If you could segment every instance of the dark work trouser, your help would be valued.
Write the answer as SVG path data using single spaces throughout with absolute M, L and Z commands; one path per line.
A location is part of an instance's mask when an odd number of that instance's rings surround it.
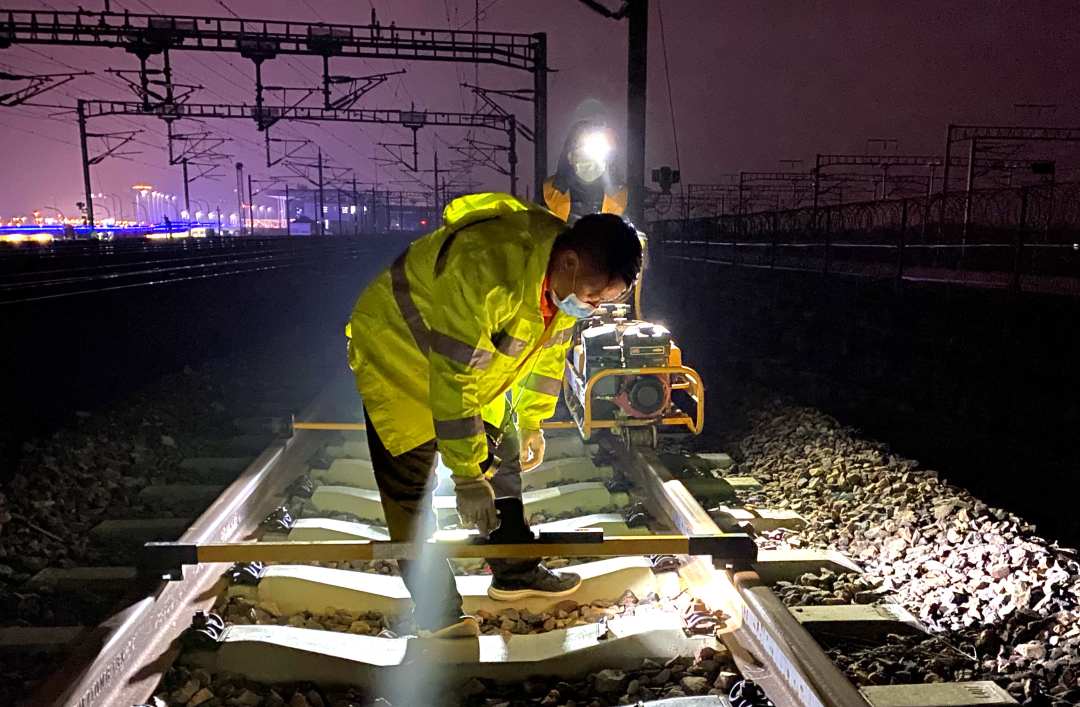
M 392 456 L 385 447 L 365 410 L 367 440 L 375 477 L 391 540 L 399 541 L 429 537 L 437 527 L 431 505 L 432 492 L 436 483 L 436 441 L 432 440 L 397 456 Z M 447 560 L 444 567 L 425 566 L 424 561 L 398 561 L 402 576 L 415 605 L 415 619 L 418 627 L 432 630 L 456 621 L 462 613 L 462 599 L 457 590 L 452 569 Z M 495 455 L 502 460 L 491 482 L 497 497 L 510 496 L 521 497 L 522 485 L 518 435 L 514 424 L 509 424 Z M 488 563 L 493 573 L 493 580 L 511 581 L 530 572 L 538 566 L 540 557 L 520 560 L 489 559 Z

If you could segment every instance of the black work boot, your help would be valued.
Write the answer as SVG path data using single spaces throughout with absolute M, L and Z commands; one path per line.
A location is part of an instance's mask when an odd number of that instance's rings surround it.
M 494 576 L 488 591 L 489 598 L 499 601 L 512 601 L 529 597 L 563 597 L 573 593 L 580 587 L 581 579 L 579 575 L 569 572 L 556 573 L 548 569 L 541 564 L 526 573 L 506 576 Z

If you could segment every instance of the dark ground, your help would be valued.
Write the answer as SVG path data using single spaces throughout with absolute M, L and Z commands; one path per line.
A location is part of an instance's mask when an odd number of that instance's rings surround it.
M 737 270 L 715 265 L 669 261 L 654 252 L 645 305 L 648 318 L 669 325 L 684 351 L 683 360 L 703 373 L 708 385 L 707 436 L 725 440 L 745 423 L 739 415 L 763 394 L 779 393 L 821 409 L 928 466 L 987 501 L 1035 521 L 1045 535 L 1073 546 L 1080 542 L 1080 520 L 1073 511 L 1079 455 L 1074 443 L 1080 418 L 1079 389 L 1080 301 L 946 288 L 894 290 L 892 284 L 830 278 L 811 274 Z M 269 350 L 280 356 L 281 365 L 258 368 L 284 381 L 296 375 L 297 359 L 330 372 L 345 367 L 343 324 L 362 285 L 398 253 L 402 240 L 373 243 L 370 253 L 359 259 L 327 261 L 317 266 L 171 284 L 1 309 L 7 345 L 0 354 L 0 383 L 4 392 L 3 451 L 12 459 L 24 439 L 70 425 L 77 411 L 102 411 L 171 374 L 214 360 L 248 355 L 262 361 Z M 7 478 L 11 467 L 0 457 L 0 481 Z
M 1075 545 L 1080 539 L 1080 522 L 1068 504 L 1080 458 L 1074 439 L 1080 424 L 1080 328 L 1080 300 L 939 287 L 896 291 L 892 284 L 665 260 L 655 251 L 647 284 L 646 315 L 669 326 L 684 349 L 684 361 L 703 372 L 709 385 L 709 433 L 722 432 L 738 425 L 738 404 L 760 385 L 821 409 L 939 470 L 974 493 L 1036 521 L 1046 533 Z M 373 242 L 370 257 L 285 270 L 147 287 L 3 308 L 5 346 L 0 354 L 0 383 L 4 392 L 4 424 L 0 426 L 0 461 L 9 461 L 23 439 L 61 426 L 79 410 L 94 410 L 186 365 L 268 348 L 315 362 L 344 363 L 342 326 L 362 284 L 395 256 L 403 240 Z
M 9 470 L 23 440 L 46 433 L 71 421 L 78 410 L 89 412 L 121 399 L 167 374 L 210 360 L 274 350 L 284 359 L 312 360 L 312 365 L 332 365 L 338 352 L 340 366 L 346 367 L 343 328 L 353 304 L 366 281 L 392 260 L 407 241 L 399 237 L 372 237 L 369 247 L 356 259 L 325 259 L 318 264 L 74 296 L 25 304 L 0 305 L 4 345 L 0 351 L 0 390 L 4 390 L 0 429 L 0 470 Z M 291 374 L 285 363 L 275 374 L 286 378 Z M 0 480 L 8 477 L 8 471 L 0 471 Z
M 656 253 L 646 290 L 646 315 L 669 326 L 684 351 L 683 360 L 703 373 L 708 385 L 708 430 L 722 432 L 738 425 L 739 405 L 758 385 L 829 413 L 932 468 L 986 500 L 1035 521 L 1043 534 L 1075 546 L 1080 540 L 1080 519 L 1073 510 L 1080 456 L 1076 440 L 1080 422 L 1080 328 L 1080 301 L 1074 298 L 1010 294 L 1006 292 L 934 286 L 897 291 L 890 282 L 825 277 L 818 274 L 730 268 L 726 266 L 669 260 Z

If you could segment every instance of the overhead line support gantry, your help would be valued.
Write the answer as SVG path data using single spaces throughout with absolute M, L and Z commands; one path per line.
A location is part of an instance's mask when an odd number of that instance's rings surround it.
M 524 33 L 383 26 L 375 22 L 369 25 L 290 22 L 205 16 L 158 15 L 123 12 L 24 10 L 0 10 L 0 50 L 17 44 L 120 48 L 138 56 L 145 68 L 145 57 L 161 53 L 167 62 L 168 51 L 235 52 L 255 62 L 258 73 L 262 62 L 284 55 L 321 57 L 327 79 L 330 57 L 490 64 L 530 72 L 533 78 L 535 198 L 542 199 L 542 184 L 547 174 L 547 33 Z
M 243 119 L 255 121 L 263 129 L 280 120 L 385 124 L 436 126 L 499 130 L 508 136 L 509 170 L 512 191 L 516 189 L 516 156 L 514 150 L 517 127 L 513 116 L 451 112 L 390 109 L 343 109 L 297 106 L 264 106 L 260 108 L 252 105 L 183 103 L 154 105 L 147 111 L 142 103 L 134 101 L 78 100 L 77 112 L 84 157 L 84 182 L 88 203 L 88 219 L 92 224 L 92 194 L 86 146 L 86 124 L 89 119 L 113 115 L 154 117 L 171 122 L 181 119 Z

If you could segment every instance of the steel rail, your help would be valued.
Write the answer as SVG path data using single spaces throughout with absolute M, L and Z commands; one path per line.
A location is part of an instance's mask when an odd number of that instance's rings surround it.
M 147 703 L 179 652 L 176 640 L 188 626 L 193 613 L 211 608 L 223 588 L 224 564 L 203 564 L 188 569 L 182 582 L 161 582 L 146 596 L 94 629 L 58 673 L 34 694 L 31 703 L 75 707 L 106 707 Z M 743 675 L 759 684 L 777 707 L 868 707 L 864 699 L 770 590 L 762 586 L 756 572 L 746 569 L 718 570 L 707 557 L 692 557 L 679 571 L 696 596 L 713 609 L 722 609 L 730 618 L 729 627 L 722 635 Z M 270 445 L 179 539 L 181 543 L 202 544 L 236 542 L 252 537 L 261 519 L 278 505 L 297 468 L 326 441 L 317 431 L 298 429 L 291 438 Z M 719 528 L 681 482 L 673 478 L 652 450 L 627 447 L 611 437 L 611 445 L 621 468 L 642 492 L 649 511 L 683 535 L 722 534 Z M 330 390 L 326 390 L 302 416 L 317 419 L 327 406 Z
M 868 703 L 782 603 L 760 580 L 756 572 L 749 569 L 734 572 L 715 569 L 706 557 L 689 558 L 680 572 L 695 596 L 712 609 L 722 609 L 730 618 L 729 628 L 722 636 L 744 677 L 758 683 L 777 707 L 867 707 Z M 656 518 L 667 519 L 676 530 L 687 535 L 721 532 L 719 527 L 679 480 L 673 478 L 652 450 L 625 447 L 617 443 L 612 448 L 622 468 L 645 495 L 645 505 Z
M 264 263 L 285 264 L 320 262 L 320 257 L 310 257 L 311 253 L 294 250 L 196 255 L 168 260 L 146 261 L 117 266 L 83 267 L 76 270 L 57 270 L 46 272 L 15 273 L 14 277 L 22 278 L 15 282 L 8 282 L 8 277 L 0 276 L 0 291 L 22 288 L 42 288 L 97 281 L 114 281 L 120 279 L 147 276 L 157 279 L 167 277 L 169 273 L 196 270 L 208 270 Z M 351 248 L 340 249 L 335 255 L 342 256 L 370 253 L 371 249 L 357 243 Z M 317 252 L 314 256 L 324 256 L 325 252 Z
M 189 625 L 193 613 L 211 608 L 220 592 L 216 590 L 226 566 L 208 565 L 192 568 L 184 582 L 160 582 L 147 595 L 91 631 L 64 665 L 34 694 L 29 704 L 71 707 L 114 707 L 147 703 L 180 650 L 173 643 Z M 297 466 L 303 464 L 325 441 L 325 436 L 304 430 L 285 440 L 274 443 L 261 453 L 180 538 L 185 542 L 224 542 L 249 538 L 264 517 L 280 504 L 282 493 L 295 476 Z M 304 414 L 317 416 L 328 403 L 328 391 L 324 391 Z

